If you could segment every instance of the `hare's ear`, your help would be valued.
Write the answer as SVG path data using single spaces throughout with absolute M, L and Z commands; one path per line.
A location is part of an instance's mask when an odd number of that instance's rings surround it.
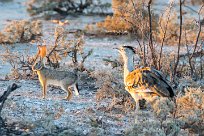
M 47 54 L 47 50 L 46 45 L 41 46 L 39 45 L 38 45 L 38 52 L 39 56 L 43 59 L 46 55 Z

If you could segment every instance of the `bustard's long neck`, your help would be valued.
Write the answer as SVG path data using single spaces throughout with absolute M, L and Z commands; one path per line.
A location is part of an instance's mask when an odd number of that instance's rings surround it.
M 123 58 L 124 62 L 124 83 L 127 76 L 130 72 L 134 70 L 133 56 L 134 55 L 130 56 L 125 56 L 124 54 Z

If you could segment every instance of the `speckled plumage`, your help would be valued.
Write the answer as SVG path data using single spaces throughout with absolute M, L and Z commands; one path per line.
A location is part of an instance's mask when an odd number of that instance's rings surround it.
M 143 67 L 145 68 L 140 68 L 135 70 L 131 72 L 130 72 L 126 78 L 126 86 L 127 86 L 129 90 L 135 89 L 141 87 L 145 88 L 143 89 L 147 89 L 149 88 L 152 92 L 149 93 L 153 93 L 159 96 L 166 97 L 173 97 L 174 95 L 174 93 L 172 87 L 170 85 L 158 71 L 149 67 Z M 139 91 L 138 89 L 136 92 L 136 94 L 138 90 Z M 142 90 L 141 91 L 142 93 Z
M 123 59 L 124 63 L 124 80 L 125 88 L 131 95 L 134 99 L 137 105 L 137 109 L 139 107 L 138 104 L 139 99 L 140 99 L 147 96 L 153 96 L 155 95 L 163 97 L 171 97 L 175 96 L 175 95 L 171 86 L 165 79 L 160 71 L 157 70 L 149 67 L 145 67 L 136 69 L 135 70 L 133 61 L 136 50 L 134 47 L 128 46 L 121 46 L 120 48 L 116 48 L 120 53 Z

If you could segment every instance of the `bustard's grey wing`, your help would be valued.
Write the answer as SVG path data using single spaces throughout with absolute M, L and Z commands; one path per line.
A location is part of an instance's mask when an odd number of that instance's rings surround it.
M 148 88 L 160 96 L 169 97 L 173 97 L 174 95 L 173 89 L 171 87 L 163 77 L 161 74 L 152 69 L 148 67 L 144 67 L 144 68 L 137 69 L 131 72 L 126 78 L 126 86 L 128 86 L 130 88 L 134 88 L 141 87 Z
M 161 74 L 156 71 L 151 69 L 151 71 L 147 71 L 147 73 L 148 77 L 152 79 L 153 81 L 153 82 L 149 84 L 149 88 L 161 96 L 166 97 L 173 97 L 175 95 L 173 90 L 171 86 Z

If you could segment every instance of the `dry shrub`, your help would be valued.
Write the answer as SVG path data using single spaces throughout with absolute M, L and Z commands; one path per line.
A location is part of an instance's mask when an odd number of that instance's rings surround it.
M 33 21 L 22 20 L 18 21 L 13 21 L 8 24 L 0 33 L 0 43 L 6 43 L 11 44 L 21 42 L 27 42 L 34 39 L 37 35 L 38 36 L 42 35 L 42 25 L 41 21 L 37 20 L 38 21 Z
M 32 64 L 34 63 L 35 57 L 36 56 L 30 55 L 26 55 L 22 54 L 17 51 L 14 52 L 10 51 L 6 46 L 5 48 L 5 52 L 4 52 L 0 54 L 0 58 L 3 63 L 9 63 L 11 66 L 11 72 L 8 74 L 7 74 L 5 78 L 8 79 L 32 79 L 36 77 L 32 70 Z M 27 51 L 28 53 L 28 50 Z
M 120 18 L 123 16 L 127 17 L 130 15 L 126 14 L 122 14 L 122 12 L 121 12 L 126 6 L 128 2 L 127 0 L 113 0 L 112 3 L 112 8 L 114 12 L 114 15 L 112 16 L 107 16 L 105 20 L 103 21 L 105 22 L 101 22 L 97 23 L 97 26 L 102 29 L 105 30 L 109 31 L 110 32 L 122 32 L 126 31 L 131 30 L 131 25 L 127 23 L 124 19 Z
M 152 107 L 156 116 L 161 119 L 166 119 L 170 114 L 171 113 L 172 113 L 175 107 L 174 102 L 167 98 L 163 97 L 160 97 L 162 98 L 158 98 L 157 100 L 154 100 L 154 104 L 153 102 Z
M 108 107 L 107 105 L 106 110 L 112 110 L 116 109 L 121 110 L 125 112 L 127 112 L 130 110 L 134 109 L 135 105 L 135 104 L 131 97 L 127 91 L 125 91 L 122 78 L 122 74 L 121 76 L 115 69 L 101 69 L 103 70 L 98 70 L 91 73 L 91 76 L 96 79 L 96 87 L 100 88 L 97 91 L 96 96 L 96 100 L 99 102 L 105 101 L 108 102 Z M 107 101 L 109 97 L 110 99 L 111 97 L 111 101 Z
M 166 63 L 161 63 L 161 69 L 160 70 L 164 73 L 170 75 L 172 74 L 173 70 L 173 63 L 175 58 L 175 54 L 176 53 L 172 52 L 170 53 L 166 54 L 168 53 L 163 53 L 161 60 L 161 62 L 165 62 Z
M 58 1 L 54 0 L 28 0 L 27 3 L 27 10 L 30 14 L 31 15 L 42 15 L 43 12 L 46 18 L 46 19 L 50 19 L 51 15 L 56 15 L 57 12 L 60 15 L 64 15 L 62 16 L 58 16 L 58 18 L 63 18 L 63 16 L 75 13 L 92 14 L 90 13 L 99 14 L 104 14 L 108 13 L 108 9 L 111 5 L 110 2 L 105 2 L 101 0 L 56 0 Z
M 62 59 L 67 57 L 71 57 L 73 66 L 78 67 L 78 70 L 83 71 L 85 71 L 84 63 L 87 58 L 88 57 L 92 54 L 93 50 L 92 49 L 87 52 L 88 53 L 84 52 L 84 43 L 85 43 L 84 39 L 84 35 L 80 32 L 76 32 L 74 36 L 75 37 L 73 37 L 70 36 L 68 31 L 67 31 L 62 27 L 56 27 L 54 35 L 55 39 L 54 44 L 53 42 L 49 44 L 50 43 L 46 43 L 47 47 L 50 47 L 46 50 L 48 50 L 47 60 L 50 66 L 52 66 L 55 68 L 59 67 L 59 63 Z M 54 66 L 56 63 L 57 67 Z M 71 37 L 71 39 L 69 38 Z
M 137 34 L 137 36 L 142 37 L 143 34 L 147 34 L 149 29 L 148 25 L 148 14 L 147 9 L 144 8 L 144 2 L 133 1 L 127 0 L 117 1 L 119 0 L 113 0 L 112 4 L 113 12 L 114 10 L 114 15 L 112 16 L 107 16 L 107 17 L 104 22 L 101 22 L 97 23 L 97 26 L 101 29 L 110 32 L 116 32 L 123 33 L 128 31 L 129 32 L 133 32 Z M 152 23 L 154 29 L 156 26 L 156 19 L 157 17 L 153 14 L 152 16 L 153 20 Z
M 111 17 L 112 16 L 107 16 L 104 22 L 101 22 L 97 23 L 97 27 L 101 29 L 102 33 L 104 31 L 118 33 L 116 32 L 122 33 L 126 31 L 130 31 L 131 30 L 131 26 L 127 24 L 123 19 L 122 21 L 120 17 L 113 16 Z
M 176 115 L 178 119 L 179 120 L 184 122 L 183 128 L 188 129 L 194 132 L 200 134 L 198 135 L 203 135 L 204 133 L 204 91 L 199 88 L 190 88 L 186 89 L 185 95 L 177 97 L 177 106 Z
M 136 135 L 146 135 L 148 136 L 153 135 L 157 136 L 166 135 L 182 135 L 186 136 L 193 135 L 203 135 L 204 133 L 204 94 L 203 89 L 199 88 L 186 88 L 184 93 L 179 93 L 179 94 L 176 99 L 176 105 L 174 101 L 167 98 L 162 98 L 156 97 L 150 101 L 151 106 L 152 104 L 152 110 L 154 111 L 149 110 L 141 111 L 137 111 L 138 120 L 135 121 L 133 128 L 130 128 L 126 133 L 131 136 Z
M 120 33 L 128 32 L 133 33 L 137 35 L 137 38 L 142 38 L 140 39 L 146 38 L 146 40 L 148 40 L 149 34 L 149 18 L 147 8 L 144 6 L 147 5 L 147 1 L 124 0 L 113 0 L 112 3 L 112 7 L 114 12 L 113 16 L 107 16 L 105 20 L 102 22 L 97 23 L 97 27 L 103 32 L 107 32 Z M 152 12 L 151 11 L 152 17 L 152 28 L 154 39 L 156 42 L 161 43 L 165 45 L 178 45 L 179 33 L 179 27 L 180 27 L 178 19 L 179 14 L 175 8 L 175 6 L 174 1 L 171 1 L 169 5 L 166 9 L 164 13 L 159 17 Z M 199 28 L 196 24 L 191 14 L 192 11 L 185 10 L 185 7 L 182 11 L 186 14 L 183 14 L 183 21 L 184 19 L 182 26 L 183 26 L 182 37 L 181 45 L 191 44 L 195 44 L 196 39 Z M 199 40 L 203 39 L 204 37 L 204 33 L 201 31 Z M 200 14 L 201 15 L 203 11 L 201 11 Z
M 179 26 L 177 22 L 177 13 L 175 11 L 171 11 L 167 10 L 166 11 L 163 16 L 160 17 L 160 22 L 159 20 L 160 26 L 158 29 L 159 30 L 154 31 L 154 35 L 156 40 L 157 38 L 157 42 L 161 43 L 163 39 L 165 32 L 165 28 L 167 29 L 166 32 L 165 44 L 169 45 L 173 45 L 178 43 L 179 31 Z M 169 15 L 168 14 L 170 14 L 169 17 L 170 18 L 166 17 Z M 170 12 L 172 13 L 169 13 Z M 171 31 L 168 31 L 169 30 Z
M 157 38 L 157 42 L 161 43 L 164 36 L 164 31 L 163 29 L 165 28 L 166 24 L 167 23 L 167 27 L 166 36 L 164 43 L 166 45 L 178 45 L 179 33 L 179 25 L 177 20 L 177 16 L 176 12 L 173 11 L 170 16 L 168 23 L 167 22 L 167 19 L 168 18 L 164 17 L 160 18 L 160 27 L 158 27 L 158 30 L 154 31 L 154 35 L 156 40 Z M 198 27 L 192 18 L 188 18 L 186 17 L 183 25 L 183 29 L 182 33 L 183 33 L 181 40 L 181 45 L 187 45 L 185 44 L 191 45 L 195 43 L 197 37 L 198 29 L 199 29 Z M 204 33 L 201 31 L 200 35 L 200 39 L 203 39 L 204 37 Z

